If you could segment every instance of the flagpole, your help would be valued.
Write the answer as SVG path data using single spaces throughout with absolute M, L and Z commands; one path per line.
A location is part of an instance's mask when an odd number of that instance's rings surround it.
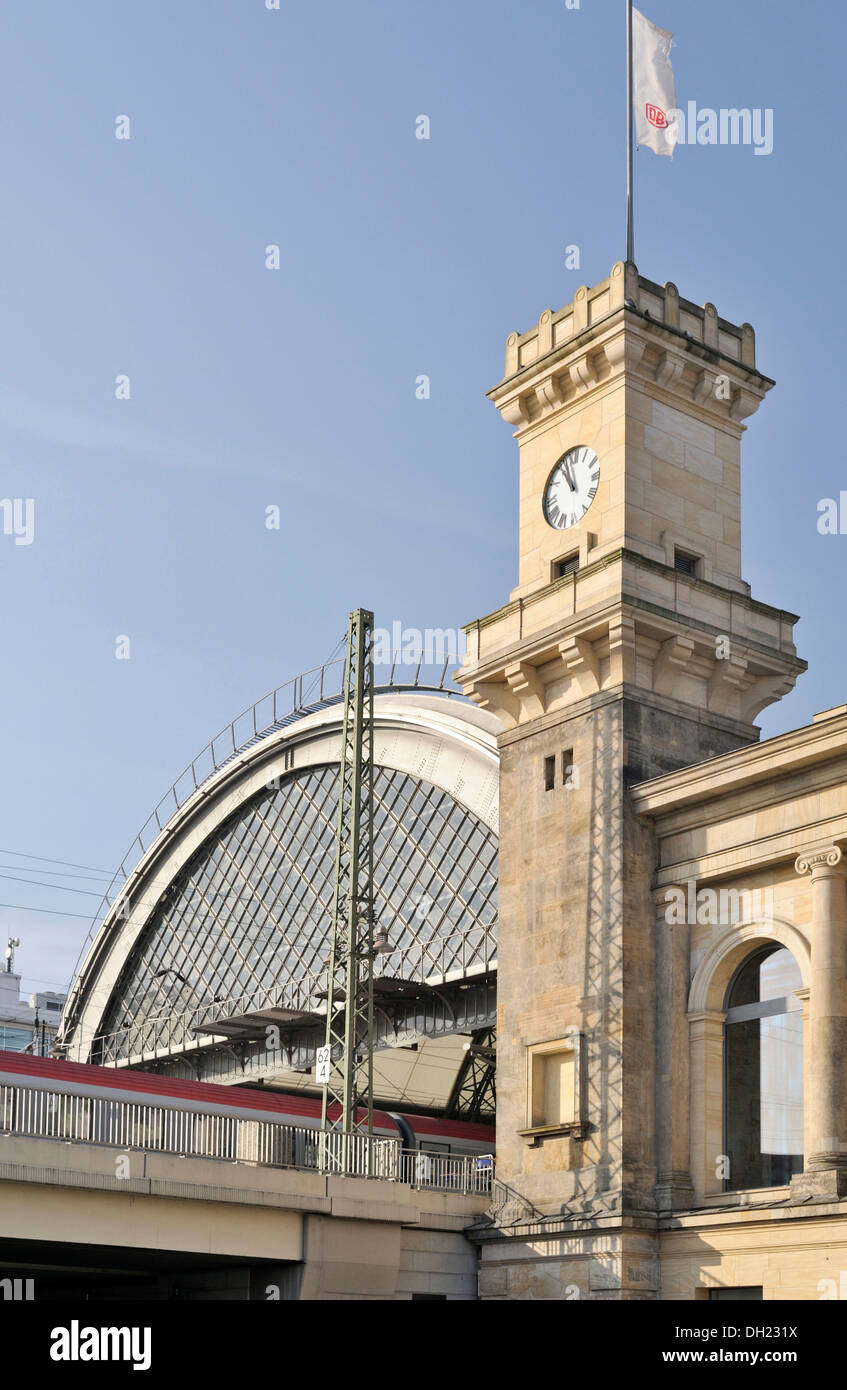
M 634 132 L 633 115 L 633 0 L 627 0 L 627 24 L 626 28 L 627 42 L 627 220 L 626 257 L 627 261 L 634 261 L 634 232 L 633 209 L 634 202 L 633 159 Z

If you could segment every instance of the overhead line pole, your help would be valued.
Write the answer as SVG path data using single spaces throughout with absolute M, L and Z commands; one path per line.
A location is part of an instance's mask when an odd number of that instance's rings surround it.
M 325 1053 L 328 1063 L 328 1078 L 323 1085 L 321 1130 L 373 1131 L 373 1011 L 374 912 L 373 895 L 374 823 L 373 764 L 373 613 L 359 608 L 349 616 L 344 679 L 344 705 L 341 759 L 339 771 L 334 885 L 327 990 Z

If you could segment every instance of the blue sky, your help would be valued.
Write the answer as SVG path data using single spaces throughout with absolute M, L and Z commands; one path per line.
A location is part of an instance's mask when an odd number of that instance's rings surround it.
M 335 650 L 351 606 L 371 605 L 381 626 L 452 627 L 499 606 L 516 580 L 516 444 L 483 392 L 502 377 L 504 339 L 606 275 L 624 249 L 624 0 L 521 0 L 367 0 L 265 9 L 265 0 L 7 1 L 0 18 L 0 155 L 5 203 L 0 240 L 0 497 L 35 499 L 36 540 L 26 547 L 1 534 L 4 760 L 0 876 L 1 927 L 23 937 L 17 960 L 28 988 L 65 986 L 102 881 L 61 877 L 37 856 L 111 872 L 156 801 L 195 752 L 243 706 Z M 750 148 L 683 147 L 674 160 L 638 155 L 636 257 L 641 272 L 756 328 L 760 368 L 778 381 L 744 437 L 744 573 L 758 598 L 802 614 L 797 645 L 811 666 L 794 693 L 761 719 L 765 736 L 808 722 L 813 712 L 847 700 L 847 656 L 833 596 L 843 592 L 847 537 L 817 534 L 817 501 L 847 488 L 841 420 L 845 205 L 841 140 L 845 10 L 830 0 L 809 11 L 783 0 L 644 1 L 644 13 L 677 36 L 673 57 L 680 104 L 773 108 L 774 153 L 761 159 Z M 280 245 L 280 271 L 265 270 L 264 247 Z M 116 375 L 130 375 L 131 400 L 115 400 Z M 264 528 L 266 506 L 281 507 L 281 530 Z M 131 140 L 115 140 L 116 116 L 130 116 Z M 417 115 L 430 116 L 431 140 L 415 140 Z M 564 268 L 568 244 L 580 246 L 581 270 Z M 115 660 L 115 639 L 130 636 L 131 660 Z M 415 378 L 430 375 L 431 399 L 416 400 Z

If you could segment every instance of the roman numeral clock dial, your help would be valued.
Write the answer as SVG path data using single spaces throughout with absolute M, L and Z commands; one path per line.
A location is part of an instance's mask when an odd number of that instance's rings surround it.
M 566 530 L 578 523 L 588 510 L 596 494 L 599 482 L 600 470 L 599 460 L 593 450 L 585 446 L 578 446 L 568 451 L 556 464 L 546 485 L 543 501 L 543 511 L 548 524 L 557 529 Z

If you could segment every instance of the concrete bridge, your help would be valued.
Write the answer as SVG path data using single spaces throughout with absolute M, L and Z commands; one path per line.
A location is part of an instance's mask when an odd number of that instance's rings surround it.
M 403 1182 L 302 1171 L 250 1162 L 152 1152 L 0 1133 L 0 1281 L 31 1280 L 35 1300 L 86 1296 L 97 1299 L 416 1300 L 477 1298 L 477 1251 L 462 1233 L 490 1205 L 490 1194 L 440 1191 Z

